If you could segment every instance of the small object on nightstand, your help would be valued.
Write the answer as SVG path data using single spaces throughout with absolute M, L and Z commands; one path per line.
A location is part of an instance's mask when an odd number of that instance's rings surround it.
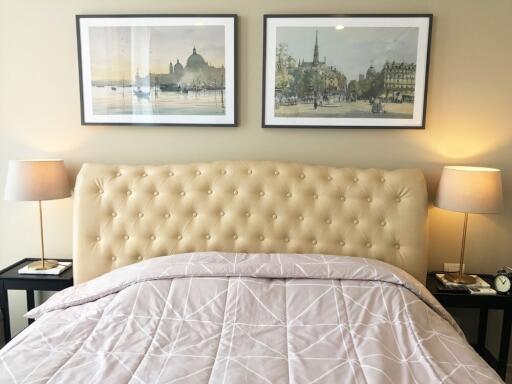
M 447 279 L 447 273 L 436 273 L 436 278 L 441 282 L 443 286 L 450 288 L 491 288 L 491 285 L 477 275 L 467 275 L 474 279 L 474 283 L 470 284 L 452 282 L 450 279 Z
M 469 213 L 480 214 L 497 213 L 501 211 L 503 203 L 501 173 L 500 169 L 478 167 L 458 166 L 446 166 L 443 170 L 439 184 L 435 205 L 440 208 L 464 213 L 464 219 L 460 259 L 458 272 L 444 274 L 447 279 L 454 283 L 471 285 L 476 282 L 475 278 L 469 275 L 463 274 L 464 257 L 468 216 Z
M 489 295 L 495 295 L 496 293 L 496 291 L 494 289 L 490 288 L 485 288 L 469 287 L 468 290 L 470 294 Z
M 493 284 L 496 291 L 500 294 L 508 294 L 511 292 L 512 288 L 511 279 L 512 281 L 512 274 L 511 272 L 507 272 L 508 267 L 504 267 L 503 269 L 497 271 L 497 272 L 493 280 Z
M 57 262 L 57 266 L 53 268 L 45 269 L 34 269 L 27 265 L 18 270 L 18 274 L 49 275 L 60 275 L 66 270 L 71 267 L 72 263 L 71 261 L 67 262 L 61 261 Z

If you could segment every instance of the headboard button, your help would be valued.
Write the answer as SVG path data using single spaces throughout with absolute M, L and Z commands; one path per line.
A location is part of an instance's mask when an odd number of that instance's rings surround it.
M 97 243 L 98 242 L 102 239 L 98 236 L 96 238 Z
M 317 244 L 317 240 L 313 239 L 315 240 L 312 240 L 312 244 L 315 245 Z
M 353 180 L 354 183 L 356 183 L 360 180 L 356 177 L 354 177 Z
M 281 173 L 277 170 L 275 170 L 274 173 L 275 176 L 277 176 Z
M 220 216 L 224 216 L 225 214 L 225 212 L 224 211 L 220 211 L 219 214 Z
M 111 259 L 112 261 L 116 261 L 117 257 L 116 259 L 116 256 L 112 256 Z
M 314 200 L 318 199 L 318 195 L 317 194 L 313 194 L 313 199 L 316 199 Z
M 117 215 L 117 213 L 113 212 L 111 214 L 112 217 L 116 217 Z
M 132 191 L 128 190 L 126 193 L 127 196 L 130 196 L 132 193 Z
M 212 239 L 211 238 L 211 237 L 208 233 L 206 236 L 205 234 L 205 239 L 208 240 Z
M 153 195 L 156 196 L 160 195 L 159 194 L 159 192 L 158 191 L 154 191 Z
M 186 194 L 184 191 L 181 191 L 180 194 L 180 196 L 184 197 Z
M 328 176 L 327 179 L 328 181 L 332 181 L 333 180 L 332 176 Z
M 127 235 L 125 235 L 123 236 L 124 240 L 129 240 L 129 236 Z
M 367 242 L 366 245 L 367 248 L 372 248 L 372 244 L 369 242 Z
M 166 219 L 170 218 L 170 214 L 169 213 L 165 213 L 164 216 Z
M 197 212 L 192 212 L 192 217 L 197 217 Z
M 289 242 L 291 240 L 287 237 L 285 237 L 284 240 L 285 242 Z
M 399 197 L 397 197 L 396 200 L 396 202 L 401 202 L 401 198 Z
M 180 233 L 177 237 L 178 240 L 182 240 L 182 236 Z
M 235 240 L 239 239 L 238 238 L 238 237 L 235 233 L 233 236 L 234 241 Z
M 149 175 L 147 173 L 143 173 L 142 176 L 142 177 L 146 177 Z
M 238 192 L 235 188 L 235 190 L 233 190 L 233 194 L 236 195 L 238 194 Z
M 299 176 L 299 178 L 303 180 L 304 178 L 305 180 L 305 174 L 301 173 Z
M 121 177 L 122 176 L 121 172 L 117 172 L 116 175 L 116 177 Z
M 359 220 L 358 219 L 354 219 L 353 222 L 353 223 L 357 225 L 358 223 L 359 225 Z
M 289 198 L 293 197 L 292 196 L 292 195 L 289 191 L 287 194 L 286 192 L 286 197 Z
M 277 219 L 277 215 L 275 214 L 273 214 L 272 217 L 273 220 L 276 220 Z
M 339 245 L 341 246 L 345 246 L 345 242 L 343 241 L 339 241 Z
M 260 235 L 259 238 L 260 241 L 264 241 L 265 239 L 263 235 Z
M 151 241 L 155 241 L 156 240 L 156 236 L 155 235 L 151 235 L 150 238 Z
M 345 196 L 341 195 L 343 196 L 340 196 L 340 199 L 343 203 L 346 199 Z
M 213 194 L 213 190 L 209 189 L 208 189 L 207 193 L 210 195 Z
M 303 221 L 304 219 L 305 218 L 301 215 L 298 216 L 299 221 Z
M 98 192 L 99 194 L 103 194 L 104 193 L 103 189 L 99 189 Z
M 253 171 L 249 169 L 248 171 L 247 169 L 247 174 L 250 175 L 254 172 Z
M 138 213 L 138 217 L 141 218 L 145 217 L 144 216 L 144 214 L 142 213 Z
M 381 226 L 386 226 L 386 224 L 387 224 L 385 220 L 382 220 L 380 223 Z
M 265 192 L 264 191 L 260 191 L 259 194 L 262 198 L 265 194 Z
M 201 171 L 197 170 L 196 173 L 197 176 L 201 175 Z
M 142 261 L 143 259 L 143 258 L 140 254 L 137 258 L 138 261 Z
M 374 200 L 370 197 L 368 197 L 367 200 L 368 202 L 372 202 Z
M 250 212 L 246 212 L 245 215 L 248 219 L 251 215 Z
M 395 249 L 398 249 L 396 250 L 400 249 L 400 246 L 397 242 L 395 245 Z
M 326 223 L 328 224 L 332 224 L 332 220 L 330 219 L 326 219 Z

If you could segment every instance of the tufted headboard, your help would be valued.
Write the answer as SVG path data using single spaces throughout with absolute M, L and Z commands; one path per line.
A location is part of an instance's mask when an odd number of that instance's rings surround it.
M 75 192 L 73 257 L 75 282 L 80 283 L 112 270 L 147 258 L 192 251 L 212 251 L 318 253 L 371 257 L 386 261 L 404 269 L 423 282 L 426 275 L 426 233 L 427 195 L 424 177 L 420 171 L 408 169 L 390 171 L 374 169 L 337 168 L 287 163 L 258 161 L 226 161 L 220 162 L 156 166 L 125 166 L 85 164 L 78 175 Z

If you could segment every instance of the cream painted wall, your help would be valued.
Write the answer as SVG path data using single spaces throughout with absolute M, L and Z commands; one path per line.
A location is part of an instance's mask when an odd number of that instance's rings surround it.
M 3 191 L 7 160 L 19 158 L 57 157 L 65 159 L 73 176 L 84 161 L 133 164 L 183 162 L 223 159 L 271 159 L 343 166 L 376 167 L 419 167 L 426 173 L 432 196 L 443 164 L 474 164 L 499 167 L 504 171 L 505 212 L 501 215 L 471 216 L 468 234 L 467 267 L 472 271 L 492 272 L 504 264 L 512 264 L 512 174 L 512 124 L 510 119 L 512 82 L 510 67 L 512 60 L 512 2 L 508 0 L 397 0 L 389 1 L 365 0 L 263 0 L 255 1 L 231 0 L 150 0 L 65 0 L 0 0 L 0 190 Z M 433 13 L 434 17 L 426 130 L 381 130 L 261 129 L 262 16 L 266 13 Z M 174 13 L 235 13 L 239 15 L 239 54 L 240 124 L 238 128 L 173 128 L 93 127 L 80 125 L 80 114 L 74 14 L 89 13 Z M 29 203 L 9 203 L 0 201 L 0 268 L 20 258 L 38 255 L 36 206 Z M 430 213 L 430 269 L 440 269 L 444 261 L 458 260 L 462 215 L 431 208 Z M 69 257 L 71 248 L 71 199 L 46 203 L 47 253 L 55 257 Z

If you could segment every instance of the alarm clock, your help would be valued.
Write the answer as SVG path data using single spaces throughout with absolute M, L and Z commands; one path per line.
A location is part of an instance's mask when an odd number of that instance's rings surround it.
M 493 282 L 494 288 L 498 293 L 503 294 L 507 294 L 511 292 L 512 285 L 512 281 L 511 280 L 512 274 L 508 273 L 507 272 L 506 270 L 502 269 L 498 270 L 494 278 Z

